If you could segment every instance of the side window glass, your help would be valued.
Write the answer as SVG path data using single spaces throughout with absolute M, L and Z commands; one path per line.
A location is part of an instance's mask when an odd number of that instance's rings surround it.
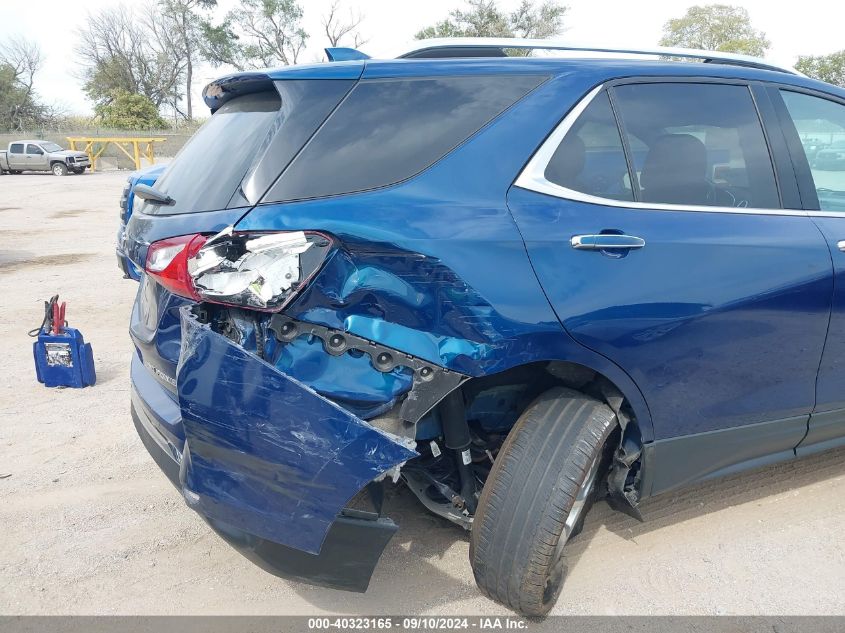
M 595 97 L 563 139 L 546 167 L 545 179 L 568 189 L 598 197 L 632 201 L 633 193 L 630 184 L 625 156 L 620 136 L 607 93 L 603 91 Z
M 638 183 L 637 198 L 644 202 L 679 205 L 764 208 L 780 208 L 780 202 L 772 164 L 762 127 L 749 90 L 746 86 L 704 83 L 649 83 L 624 85 L 613 88 L 621 123 L 628 137 Z
M 545 75 L 480 75 L 476 76 L 427 77 L 361 80 L 309 141 L 265 197 L 267 201 L 296 200 L 363 191 L 393 184 L 415 176 L 450 152 L 545 80 Z
M 26 148 L 26 153 L 32 155 L 43 155 L 43 151 L 37 146 L 32 144 L 28 144 Z
M 810 166 L 821 210 L 845 213 L 845 106 L 822 98 L 781 89 L 782 97 L 796 128 Z
M 23 154 L 24 152 L 24 148 L 23 144 L 17 143 L 15 143 L 10 145 L 9 153 L 14 154 Z

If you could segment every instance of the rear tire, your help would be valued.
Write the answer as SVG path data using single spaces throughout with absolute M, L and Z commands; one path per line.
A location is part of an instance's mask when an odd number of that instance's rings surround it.
M 52 164 L 51 170 L 54 176 L 64 176 L 68 175 L 68 167 L 63 163 L 57 162 Z
M 598 482 L 606 471 L 609 456 L 605 448 L 608 439 L 617 425 L 615 414 L 606 404 L 571 389 L 560 387 L 549 390 L 537 398 L 521 416 L 509 434 L 497 457 L 481 494 L 471 533 L 470 559 L 477 584 L 485 595 L 525 615 L 540 616 L 547 614 L 559 595 L 566 572 L 563 547 L 570 536 L 580 529 L 584 517 L 592 504 Z

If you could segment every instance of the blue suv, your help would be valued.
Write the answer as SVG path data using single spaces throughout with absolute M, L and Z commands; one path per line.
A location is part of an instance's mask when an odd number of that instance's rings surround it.
M 126 228 L 125 253 L 143 273 L 132 315 L 132 417 L 146 447 L 192 507 L 228 542 L 271 573 L 323 585 L 363 591 L 385 546 L 398 527 L 383 510 L 384 487 L 403 482 L 427 510 L 470 531 L 470 563 L 481 591 L 521 613 L 540 616 L 552 608 L 566 573 L 566 548 L 596 498 L 636 517 L 641 499 L 699 481 L 842 445 L 845 434 L 845 172 L 812 167 L 803 147 L 845 138 L 845 91 L 750 58 L 682 50 L 656 52 L 706 63 L 624 58 L 507 57 L 512 48 L 566 48 L 546 41 L 426 41 L 400 59 L 373 61 L 354 51 L 331 51 L 337 62 L 226 76 L 204 89 L 213 116 L 151 185 L 135 184 L 135 208 Z
M 133 210 L 134 198 L 134 187 L 139 184 L 153 185 L 166 166 L 162 164 L 155 164 L 143 170 L 134 172 L 128 177 L 121 194 L 119 205 L 120 209 L 120 223 L 116 239 L 116 255 L 119 269 L 125 279 L 131 279 L 139 282 L 141 271 L 127 256 L 124 251 L 125 229 Z

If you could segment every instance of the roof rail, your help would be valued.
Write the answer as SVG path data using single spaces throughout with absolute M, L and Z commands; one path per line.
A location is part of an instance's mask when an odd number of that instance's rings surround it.
M 418 40 L 410 47 L 390 57 L 404 58 L 459 57 L 500 57 L 506 55 L 505 49 L 556 50 L 562 51 L 641 55 L 655 55 L 680 58 L 697 59 L 707 63 L 735 65 L 788 73 L 803 76 L 803 74 L 793 68 L 781 65 L 759 58 L 740 54 L 692 49 L 665 47 L 640 47 L 630 48 L 582 45 L 547 39 L 499 38 L 441 38 Z

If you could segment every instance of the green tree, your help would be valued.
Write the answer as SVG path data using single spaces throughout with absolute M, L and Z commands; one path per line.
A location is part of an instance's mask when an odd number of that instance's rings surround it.
M 345 39 L 351 39 L 350 45 L 354 48 L 358 48 L 367 42 L 360 32 L 360 26 L 364 19 L 363 15 L 350 9 L 348 13 L 348 17 L 344 17 L 341 12 L 341 0 L 333 0 L 327 11 L 322 17 L 323 28 L 331 47 L 340 47 Z
M 207 23 L 202 27 L 206 40 L 203 45 L 203 56 L 214 65 L 229 64 L 240 70 L 295 64 L 304 50 L 308 35 L 301 26 L 303 10 L 296 0 L 241 0 L 241 7 L 228 13 L 222 23 L 216 25 Z
M 175 107 L 181 97 L 181 90 L 184 74 L 184 59 L 173 54 L 171 46 L 159 37 L 170 31 L 157 22 L 162 19 L 161 12 L 149 5 L 145 12 L 139 13 L 128 6 L 116 5 L 87 16 L 84 26 L 78 31 L 76 49 L 82 68 L 83 88 L 89 98 L 99 105 L 108 104 L 118 93 L 143 94 L 158 108 L 166 104 Z
M 30 117 L 25 113 L 32 109 L 33 105 L 26 95 L 26 91 L 16 80 L 14 68 L 5 62 L 0 61 L 0 129 L 22 129 L 26 124 L 26 120 Z
M 192 96 L 194 69 L 201 59 L 202 41 L 209 11 L 217 6 L 217 0 L 159 0 L 157 5 L 158 15 L 150 14 L 148 22 L 149 26 L 164 53 L 174 59 L 179 61 L 184 70 L 184 90 L 186 105 L 184 116 L 187 121 L 193 120 L 193 101 Z
M 683 17 L 667 21 L 663 28 L 663 36 L 660 41 L 661 46 L 680 47 L 737 53 L 762 57 L 771 45 L 764 32 L 754 29 L 747 10 L 741 7 L 721 4 L 691 6 Z
M 242 45 L 233 25 L 230 15 L 226 17 L 220 24 L 214 24 L 209 21 L 204 22 L 202 26 L 203 35 L 202 40 L 202 56 L 214 66 L 229 65 L 241 71 L 246 69 L 248 60 L 245 59 Z
M 539 5 L 532 0 L 523 0 L 516 11 L 509 14 L 500 9 L 496 0 L 467 0 L 467 10 L 453 9 L 447 18 L 416 33 L 416 39 L 456 37 L 502 37 L 547 38 L 561 33 L 564 27 L 563 23 L 568 7 L 561 5 L 553 0 L 545 0 Z
M 845 87 L 845 50 L 830 54 L 821 56 L 800 56 L 796 64 L 795 68 L 801 72 L 809 76 L 834 85 Z
M 161 117 L 155 104 L 147 96 L 140 94 L 117 91 L 107 103 L 102 103 L 95 106 L 95 113 L 103 126 L 121 129 L 137 129 L 164 128 L 168 125 Z
M 39 46 L 22 37 L 12 37 L 6 39 L 0 46 L 0 129 L 19 129 L 44 124 L 49 114 L 49 109 L 37 101 L 34 86 L 35 77 L 44 61 Z
M 518 9 L 510 15 L 510 24 L 511 30 L 516 37 L 543 39 L 560 34 L 564 29 L 563 21 L 569 7 L 550 1 L 545 1 L 536 7 L 533 1 L 523 0 Z

